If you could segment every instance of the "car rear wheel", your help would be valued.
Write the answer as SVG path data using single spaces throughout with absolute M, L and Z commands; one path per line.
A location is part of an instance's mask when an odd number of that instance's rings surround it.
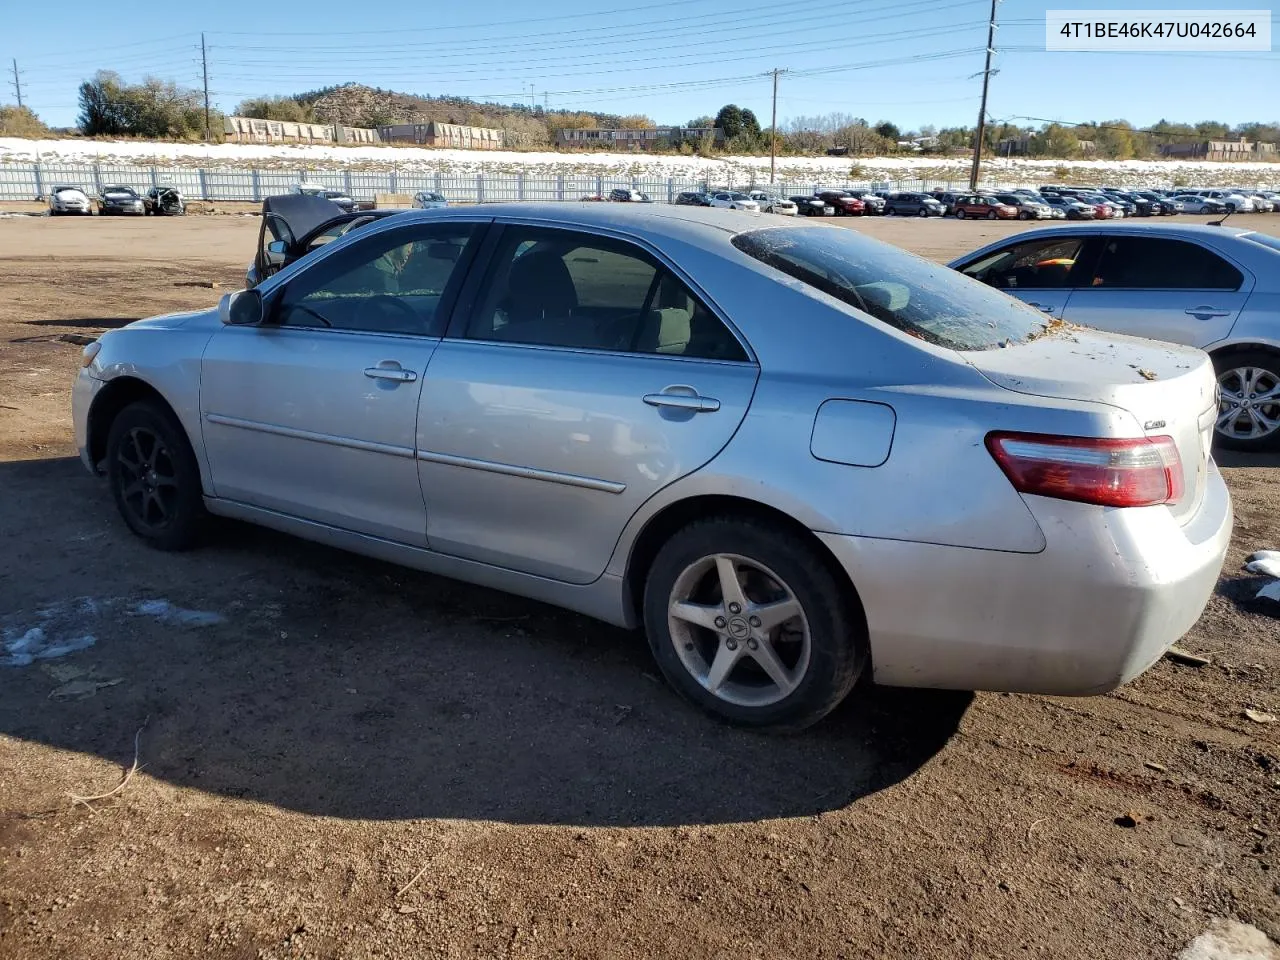
M 668 681 L 686 698 L 717 717 L 745 726 L 790 730 L 805 728 L 830 712 L 850 692 L 865 663 L 866 638 L 859 609 L 816 550 L 800 536 L 786 529 L 729 516 L 695 522 L 676 533 L 660 550 L 648 574 L 644 594 L 644 619 L 651 650 Z
M 967 214 L 963 209 L 957 209 L 955 212 L 955 217 L 962 220 L 966 218 Z
M 922 206 L 917 212 L 917 216 L 922 217 L 928 217 L 929 213 L 927 208 Z
M 135 534 L 152 546 L 164 550 L 182 550 L 192 545 L 205 518 L 199 469 L 193 452 L 183 429 L 171 412 L 155 402 L 139 401 L 124 408 L 112 422 L 107 441 L 107 476 L 117 507 L 126 523 Z
M 1280 449 L 1280 353 L 1263 350 L 1245 350 L 1224 353 L 1213 357 L 1220 393 L 1219 411 L 1215 429 L 1218 443 L 1225 448 L 1246 451 L 1268 451 Z
M 1018 213 L 1018 219 L 1024 221 L 1031 219 L 1031 212 L 1024 210 Z
M 998 213 L 994 210 L 990 210 L 986 215 L 986 219 L 991 220 L 997 219 Z
M 890 206 L 886 208 L 885 213 L 886 216 L 896 216 L 897 212 L 895 207 Z

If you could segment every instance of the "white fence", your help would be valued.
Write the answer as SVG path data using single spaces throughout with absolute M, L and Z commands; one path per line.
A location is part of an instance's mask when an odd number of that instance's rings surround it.
M 769 184 L 760 181 L 716 182 L 675 178 L 641 178 L 612 175 L 463 175 L 414 171 L 369 172 L 340 170 L 319 171 L 302 169 L 165 168 L 98 164 L 0 163 L 0 201 L 29 201 L 45 197 L 56 186 L 78 186 L 94 197 L 107 185 L 127 185 L 142 193 L 157 185 L 175 186 L 189 199 L 260 202 L 265 197 L 287 193 L 294 184 L 305 182 L 342 190 L 357 201 L 372 201 L 378 193 L 412 194 L 421 191 L 434 191 L 457 203 L 526 200 L 578 200 L 585 196 L 606 195 L 612 189 L 636 189 L 661 202 L 672 202 L 680 192 L 727 187 L 746 190 L 758 186 L 784 196 L 808 195 L 820 189 L 857 188 L 887 190 L 965 189 L 965 185 L 954 181 L 926 180 L 858 182 L 837 179 Z

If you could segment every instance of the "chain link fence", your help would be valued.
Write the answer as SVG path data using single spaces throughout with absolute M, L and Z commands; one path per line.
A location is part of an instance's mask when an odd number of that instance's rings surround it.
M 141 193 L 159 185 L 176 187 L 190 200 L 259 202 L 267 197 L 287 193 L 294 185 L 303 182 L 343 191 L 357 201 L 372 202 L 378 193 L 413 194 L 422 191 L 440 193 L 452 202 L 543 201 L 579 200 L 591 196 L 606 196 L 613 189 L 639 190 L 658 202 L 673 202 L 680 192 L 724 189 L 747 190 L 759 188 L 780 196 L 809 195 L 819 190 L 855 188 L 892 191 L 963 190 L 968 185 L 958 181 L 930 180 L 856 181 L 833 179 L 780 182 L 773 184 L 740 176 L 727 182 L 676 178 L 633 177 L 614 174 L 587 175 L 547 174 L 467 175 L 420 171 L 367 171 L 152 167 L 99 164 L 61 164 L 41 163 L 0 163 L 0 201 L 30 201 L 45 198 L 54 187 L 78 187 L 92 197 L 109 185 L 126 185 Z

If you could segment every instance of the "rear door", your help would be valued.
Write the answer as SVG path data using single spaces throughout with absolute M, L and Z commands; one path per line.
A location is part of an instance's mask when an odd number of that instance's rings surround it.
M 1090 276 L 1099 238 L 1084 231 L 1072 230 L 1068 233 L 1040 237 L 1030 240 L 1014 241 L 965 261 L 953 265 L 962 272 L 1020 299 L 1050 316 L 1062 319 L 1078 285 Z
M 1091 278 L 1075 291 L 1065 313 L 1066 320 L 1106 330 L 1203 348 L 1227 337 L 1253 287 L 1253 277 L 1242 267 L 1214 249 L 1187 239 L 1132 234 L 1105 234 Z
M 588 583 L 600 577 L 624 527 L 642 503 L 667 485 L 706 464 L 727 444 L 747 411 L 759 371 L 742 342 L 681 274 L 653 251 L 625 238 L 588 231 L 510 224 L 502 229 L 486 268 L 460 302 L 448 335 L 432 357 L 422 396 L 418 427 L 419 474 L 427 505 L 429 546 L 436 551 L 572 583 Z

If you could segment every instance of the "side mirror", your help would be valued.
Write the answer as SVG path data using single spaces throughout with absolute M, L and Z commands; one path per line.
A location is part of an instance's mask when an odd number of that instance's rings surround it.
M 288 244 L 282 240 L 274 240 L 268 243 L 266 250 L 266 261 L 268 265 L 279 267 L 283 265 L 288 249 Z
M 264 310 L 262 294 L 258 289 L 254 288 L 224 295 L 219 304 L 219 312 L 222 323 L 230 325 L 256 325 L 262 323 L 264 316 Z

